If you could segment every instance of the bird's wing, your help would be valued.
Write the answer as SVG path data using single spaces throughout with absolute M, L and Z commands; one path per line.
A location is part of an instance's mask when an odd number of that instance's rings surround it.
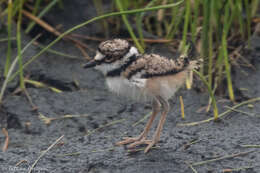
M 145 68 L 142 75 L 143 78 L 148 78 L 157 76 L 161 76 L 179 73 L 180 72 L 186 69 L 186 68 L 189 64 L 189 60 L 187 56 L 181 56 L 177 59 L 175 60 L 166 58 L 156 54 L 147 54 L 149 55 L 144 55 L 143 58 L 146 59 Z
M 146 80 L 152 77 L 170 75 L 176 74 L 188 68 L 190 64 L 190 62 L 187 56 L 183 55 L 182 55 L 178 58 L 174 60 L 172 59 L 168 59 L 162 56 L 155 54 L 144 54 L 137 58 L 132 64 L 128 66 L 122 74 L 123 76 L 124 77 L 131 81 L 132 84 L 141 88 L 145 86 Z

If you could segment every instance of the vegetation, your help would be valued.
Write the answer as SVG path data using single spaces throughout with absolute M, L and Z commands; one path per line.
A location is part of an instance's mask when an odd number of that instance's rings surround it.
M 122 1 L 118 0 L 111 1 L 111 12 L 106 14 L 103 10 L 105 5 L 105 1 L 99 0 L 93 0 L 98 16 L 91 19 L 68 30 L 63 33 L 57 31 L 44 23 L 41 18 L 48 13 L 49 10 L 55 6 L 61 7 L 66 6 L 61 0 L 54 0 L 50 1 L 44 0 L 37 0 L 33 1 L 27 0 L 0 0 L 0 20 L 5 22 L 7 27 L 8 35 L 7 41 L 8 47 L 6 54 L 4 71 L 1 75 L 5 76 L 6 84 L 12 80 L 19 74 L 20 78 L 20 88 L 25 89 L 23 69 L 57 42 L 65 37 L 70 39 L 75 42 L 68 34 L 75 30 L 92 22 L 99 21 L 101 26 L 105 30 L 104 37 L 108 37 L 110 32 L 107 18 L 114 16 L 117 26 L 116 28 L 121 28 L 125 25 L 136 46 L 140 52 L 144 52 L 146 45 L 145 38 L 143 32 L 144 30 L 167 42 L 178 42 L 180 46 L 179 50 L 183 51 L 189 39 L 196 45 L 198 45 L 198 50 L 204 61 L 203 67 L 200 72 L 196 72 L 206 85 L 210 94 L 210 99 L 213 105 L 215 119 L 218 113 L 214 96 L 225 79 L 228 90 L 230 101 L 235 101 L 235 96 L 232 84 L 232 76 L 231 71 L 233 58 L 232 53 L 246 41 L 250 47 L 249 39 L 253 30 L 254 23 L 252 21 L 258 10 L 259 0 L 157 0 L 146 1 L 144 0 L 134 1 L 126 0 Z M 28 24 L 24 32 L 29 33 L 37 21 L 45 29 L 57 36 L 55 40 L 45 47 L 28 61 L 24 63 L 22 58 L 21 37 L 20 31 L 23 15 L 30 16 L 31 21 Z M 13 38 L 11 32 L 14 27 L 12 21 L 16 21 L 17 29 L 17 33 L 16 37 L 18 49 L 17 55 L 19 64 L 19 70 L 12 74 L 13 68 L 11 65 L 11 41 Z M 0 97 L 1 103 L 5 87 L 3 86 Z M 31 11 L 28 12 L 28 6 L 32 6 Z M 238 44 L 232 45 L 234 39 Z M 135 24 L 136 32 L 133 30 Z

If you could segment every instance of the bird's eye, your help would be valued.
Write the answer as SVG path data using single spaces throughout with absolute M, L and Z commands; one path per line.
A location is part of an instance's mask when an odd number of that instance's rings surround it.
M 105 62 L 109 62 L 108 63 L 113 61 L 113 59 L 114 61 L 113 56 L 108 56 L 108 55 L 104 58 Z

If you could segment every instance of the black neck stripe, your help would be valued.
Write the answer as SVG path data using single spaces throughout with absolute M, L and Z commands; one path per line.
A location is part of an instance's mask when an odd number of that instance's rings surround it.
M 127 76 L 126 75 L 127 79 L 132 79 L 130 78 L 139 72 L 141 72 L 144 68 L 145 67 L 141 67 L 139 68 L 135 69 L 137 70 L 131 71 Z
M 166 72 L 160 73 L 146 73 L 141 75 L 141 78 L 149 78 L 161 76 L 164 76 L 176 74 L 182 71 L 183 70 L 171 70 Z
M 128 62 L 127 60 L 126 63 L 121 66 L 120 67 L 110 71 L 106 74 L 106 76 L 111 77 L 120 76 L 121 73 L 134 62 L 137 60 L 137 56 L 135 54 L 133 55 L 128 58 Z

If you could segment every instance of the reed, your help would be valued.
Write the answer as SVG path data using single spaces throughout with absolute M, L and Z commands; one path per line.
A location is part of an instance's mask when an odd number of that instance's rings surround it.
M 184 23 L 182 37 L 181 45 L 180 47 L 182 52 L 183 52 L 185 47 L 187 38 L 188 28 L 190 21 L 191 9 L 190 11 L 191 5 L 191 1 L 187 0 L 186 1 L 185 7 L 186 5 L 185 12 Z
M 218 108 L 216 102 L 216 101 L 213 90 L 212 89 L 205 77 L 199 72 L 195 70 L 194 69 L 195 75 L 196 73 L 207 87 L 209 95 L 210 95 L 211 101 L 211 102 L 213 106 L 214 120 L 217 120 L 219 115 L 218 112 Z
M 142 23 L 145 13 L 138 13 L 136 16 L 136 22 L 137 30 L 139 37 L 140 43 L 143 48 L 145 48 L 145 44 L 143 38 L 144 40 L 143 31 L 143 23 Z M 154 5 L 157 0 L 152 0 L 144 7 L 147 8 L 148 8 Z
M 228 56 L 227 45 L 227 37 L 230 26 L 228 23 L 229 22 L 228 19 L 230 15 L 229 10 L 229 8 L 227 4 L 225 7 L 224 22 L 224 26 L 222 36 L 222 49 L 221 49 L 223 52 L 225 68 L 226 75 L 228 88 L 229 93 L 229 97 L 231 101 L 235 101 L 233 89 L 232 84 L 231 73 L 229 60 Z
M 9 70 L 10 63 L 11 59 L 11 44 L 12 38 L 11 40 L 12 35 L 11 30 L 12 32 L 12 7 L 13 3 L 12 0 L 9 0 L 8 3 L 8 9 L 7 7 L 8 13 L 7 27 L 8 35 L 8 44 L 7 53 L 5 66 L 4 71 L 4 77 L 6 77 Z
M 19 11 L 17 25 L 17 51 L 19 63 L 19 71 L 20 83 L 20 87 L 22 90 L 25 89 L 25 86 L 23 72 L 23 63 L 21 49 L 22 51 L 21 38 L 21 30 L 22 14 L 24 0 L 20 0 L 19 7 Z
M 139 42 L 128 20 L 127 19 L 126 15 L 122 15 L 122 18 L 126 26 L 128 31 L 136 46 L 141 53 L 144 53 L 144 49 L 143 48 Z M 121 4 L 121 0 L 116 0 L 116 4 L 120 12 L 124 11 L 123 4 L 122 2 Z M 123 2 L 127 3 L 125 2 L 129 2 L 127 1 L 123 1 Z M 125 6 L 129 6 L 126 4 L 125 4 Z

